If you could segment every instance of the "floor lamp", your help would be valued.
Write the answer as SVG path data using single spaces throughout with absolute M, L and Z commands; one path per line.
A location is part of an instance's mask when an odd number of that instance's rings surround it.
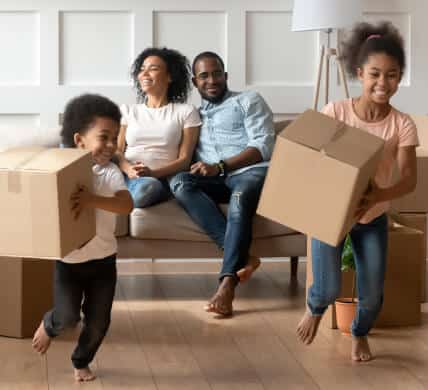
M 325 32 L 327 35 L 327 45 L 322 44 L 320 48 L 319 61 L 316 72 L 316 83 L 314 93 L 313 108 L 317 110 L 319 98 L 321 82 L 324 67 L 324 79 L 325 105 L 329 102 L 330 61 L 332 57 L 336 57 L 340 79 L 344 88 L 345 96 L 349 98 L 349 92 L 346 80 L 346 74 L 341 60 L 340 59 L 338 48 L 331 48 L 331 35 L 334 30 L 350 26 L 354 23 L 362 19 L 362 0 L 294 0 L 292 27 L 292 31 L 305 31 L 316 30 Z

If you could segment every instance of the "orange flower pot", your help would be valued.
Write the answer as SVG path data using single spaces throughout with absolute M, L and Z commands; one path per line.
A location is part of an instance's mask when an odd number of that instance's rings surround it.
M 352 298 L 339 298 L 335 301 L 336 313 L 337 325 L 341 332 L 348 335 L 351 333 L 350 329 L 351 325 L 356 313 L 357 303 L 356 298 L 352 303 Z

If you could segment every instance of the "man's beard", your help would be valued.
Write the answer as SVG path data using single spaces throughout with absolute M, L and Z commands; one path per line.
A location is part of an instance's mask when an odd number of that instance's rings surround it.
M 228 90 L 228 88 L 226 84 L 223 90 L 219 95 L 215 96 L 208 96 L 204 94 L 201 94 L 201 95 L 203 99 L 215 104 L 220 103 L 223 99 Z

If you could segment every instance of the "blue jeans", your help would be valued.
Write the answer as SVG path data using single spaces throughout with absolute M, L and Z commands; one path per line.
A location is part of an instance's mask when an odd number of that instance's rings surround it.
M 151 177 L 141 177 L 134 179 L 129 179 L 125 174 L 125 181 L 127 185 L 129 191 L 132 197 L 135 208 L 143 208 L 148 207 L 161 202 L 167 200 L 171 195 L 169 188 L 168 183 L 165 179 L 159 179 Z
M 65 329 L 73 327 L 80 321 L 80 311 L 84 314 L 83 326 L 75 349 L 71 357 L 73 365 L 76 369 L 86 368 L 94 357 L 109 327 L 111 318 L 111 312 L 117 278 L 116 265 L 116 254 L 102 259 L 89 261 L 84 263 L 70 264 L 58 260 L 55 265 L 54 288 L 54 308 L 45 314 L 43 321 L 45 330 L 49 337 L 55 337 L 62 333 Z
M 267 171 L 267 167 L 256 167 L 236 175 L 225 177 L 205 177 L 184 172 L 179 173 L 170 179 L 169 184 L 173 194 L 195 223 L 200 226 L 219 247 L 224 250 L 223 266 L 219 277 L 230 276 L 237 278 L 236 272 L 247 264 L 252 237 L 252 222 L 257 206 Z M 227 219 L 218 207 L 218 203 L 229 203 Z
M 381 309 L 383 301 L 383 292 L 387 255 L 388 227 L 387 216 L 384 214 L 367 224 L 355 224 L 350 233 L 356 268 L 358 304 L 356 316 L 353 321 L 350 332 L 357 337 L 366 336 L 373 325 Z M 341 291 L 341 257 L 344 241 L 336 248 L 312 238 L 312 256 L 313 284 L 309 289 L 307 303 L 312 315 L 322 315 L 329 305 L 333 303 Z

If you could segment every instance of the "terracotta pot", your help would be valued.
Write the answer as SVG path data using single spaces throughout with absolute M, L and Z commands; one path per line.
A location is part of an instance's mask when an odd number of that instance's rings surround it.
M 356 313 L 357 301 L 355 298 L 353 303 L 351 298 L 339 298 L 335 301 L 336 313 L 337 325 L 341 332 L 348 335 L 351 333 L 350 329 L 351 325 Z

